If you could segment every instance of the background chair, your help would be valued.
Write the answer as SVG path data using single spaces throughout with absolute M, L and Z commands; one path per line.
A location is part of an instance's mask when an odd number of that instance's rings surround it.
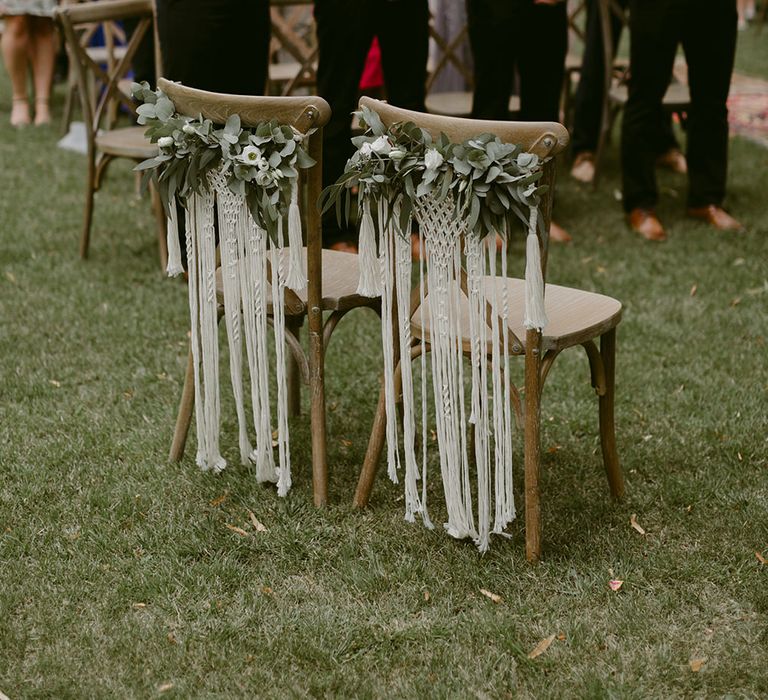
M 318 51 L 311 0 L 271 0 L 271 25 L 272 35 L 270 52 L 272 59 L 269 66 L 268 83 L 268 93 L 283 96 L 291 95 L 302 89 L 314 91 L 317 80 L 316 72 Z
M 334 330 L 339 322 L 350 310 L 360 307 L 379 309 L 379 300 L 359 296 L 356 292 L 359 280 L 358 255 L 322 249 L 320 216 L 316 205 L 321 189 L 322 129 L 330 117 L 330 109 L 325 101 L 318 97 L 259 97 L 224 95 L 186 87 L 161 78 L 157 85 L 173 102 L 179 113 L 193 117 L 200 115 L 222 125 L 231 114 L 239 114 L 243 127 L 252 127 L 260 122 L 274 119 L 305 133 L 311 129 L 318 130 L 308 138 L 308 154 L 318 162 L 310 171 L 300 171 L 303 195 L 300 199 L 306 236 L 305 256 L 308 286 L 298 294 L 286 293 L 286 341 L 296 364 L 289 374 L 290 411 L 295 415 L 299 412 L 299 379 L 310 388 L 314 503 L 319 506 L 327 503 L 327 473 L 324 356 Z M 190 353 L 182 396 L 170 453 L 170 461 L 179 461 L 183 455 L 193 409 L 194 389 L 192 358 Z M 299 331 L 306 316 L 309 329 L 309 349 L 304 351 L 299 339 Z M 219 300 L 224 296 L 220 280 L 217 286 Z M 329 312 L 328 318 L 323 319 L 323 312 Z
M 135 107 L 131 98 L 124 91 L 132 60 L 143 37 L 153 29 L 153 4 L 151 0 L 98 0 L 94 2 L 65 5 L 58 8 L 56 16 L 62 28 L 73 69 L 76 77 L 87 141 L 86 199 L 79 255 L 84 259 L 88 256 L 94 204 L 94 194 L 99 189 L 108 165 L 116 158 L 126 158 L 139 162 L 157 155 L 157 149 L 144 135 L 144 127 L 134 126 L 114 128 L 119 108 L 135 116 Z M 104 67 L 90 55 L 84 39 L 95 25 L 109 26 L 126 19 L 138 19 L 135 31 L 125 46 L 121 59 L 110 61 Z M 157 231 L 161 267 L 165 269 L 167 261 L 167 251 L 165 229 L 165 215 L 156 193 L 152 190 L 152 203 L 157 220 Z
M 580 345 L 585 349 L 590 364 L 592 385 L 598 394 L 599 421 L 603 460 L 612 495 L 617 498 L 622 497 L 624 486 L 616 449 L 614 426 L 614 402 L 615 330 L 621 318 L 621 304 L 617 300 L 599 294 L 548 284 L 545 289 L 545 304 L 549 322 L 543 332 L 523 329 L 524 280 L 503 277 L 498 283 L 507 285 L 512 313 L 509 323 L 510 345 L 504 350 L 511 355 L 525 357 L 524 398 L 517 392 L 512 393 L 517 414 L 524 426 L 526 555 L 529 561 L 536 561 L 541 557 L 540 450 L 540 406 L 544 383 L 555 359 L 565 349 Z M 360 104 L 377 112 L 386 126 L 403 121 L 410 121 L 427 130 L 436 138 L 442 131 L 454 142 L 460 142 L 481 133 L 494 133 L 504 142 L 517 144 L 541 157 L 552 157 L 564 150 L 568 142 L 568 133 L 562 125 L 551 123 L 494 122 L 424 115 L 363 98 Z M 382 392 L 354 499 L 354 506 L 363 507 L 368 503 L 384 442 L 385 432 L 385 406 Z M 539 234 L 542 257 L 542 273 L 546 273 L 548 236 L 555 174 L 555 158 L 545 164 L 542 182 L 550 186 L 548 193 L 544 195 L 540 209 L 544 222 Z M 430 349 L 430 330 L 427 314 L 421 312 L 418 290 L 412 297 L 411 331 L 414 341 L 410 360 Z M 467 292 L 461 290 L 461 326 L 464 352 L 468 354 L 470 345 Z M 444 226 L 453 219 L 452 210 L 442 219 L 419 221 L 422 226 Z M 396 372 L 396 394 L 400 392 L 398 370 Z M 488 318 L 497 312 L 489 307 Z M 493 278 L 486 278 L 486 283 L 491 285 Z M 456 226 L 457 236 L 462 228 Z M 600 339 L 599 349 L 594 341 Z

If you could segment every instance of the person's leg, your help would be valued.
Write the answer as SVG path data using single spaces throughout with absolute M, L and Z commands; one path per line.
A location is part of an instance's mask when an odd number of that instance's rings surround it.
M 689 20 L 683 31 L 683 45 L 686 55 L 691 102 L 688 114 L 688 155 L 689 183 L 688 206 L 694 208 L 713 204 L 719 207 L 725 198 L 728 149 L 728 113 L 726 104 L 734 62 L 737 31 L 737 16 L 732 0 L 711 0 L 707 12 L 695 12 L 695 3 L 688 2 Z
M 429 37 L 429 9 L 427 0 L 378 0 L 376 30 L 381 49 L 382 65 L 388 102 L 396 106 L 417 111 L 425 111 L 425 92 Z
M 631 39 L 629 96 L 624 112 L 621 147 L 622 153 L 623 205 L 626 212 L 638 209 L 654 209 L 658 197 L 655 175 L 656 145 L 658 141 L 658 130 L 663 118 L 662 100 L 670 81 L 678 41 L 679 19 L 674 9 L 677 0 L 631 0 L 630 5 L 630 33 Z
M 29 58 L 29 36 L 28 17 L 23 15 L 5 16 L 5 27 L 0 40 L 4 62 L 11 81 L 13 103 L 11 117 L 11 124 L 15 126 L 30 124 L 30 118 L 27 91 L 27 74 Z
M 32 66 L 35 95 L 35 117 L 34 124 L 39 125 L 50 124 L 51 120 L 49 104 L 54 71 L 56 51 L 53 20 L 47 17 L 30 17 L 30 59 Z
M 157 0 L 157 18 L 163 65 L 164 77 L 181 82 L 188 86 L 216 92 L 247 95 L 262 95 L 266 84 L 271 26 L 269 0 L 249 0 L 245 3 L 238 0 Z
M 525 4 L 517 0 L 467 0 L 468 33 L 474 60 L 474 87 L 472 117 L 481 119 L 504 120 L 509 118 L 508 104 L 512 88 L 517 53 L 516 48 L 516 40 L 524 31 L 520 24 L 521 7 Z
M 352 153 L 351 136 L 351 113 L 356 109 L 359 84 L 367 54 L 373 38 L 374 32 L 371 16 L 372 0 L 316 0 L 314 10 L 319 51 L 318 56 L 317 84 L 318 94 L 328 102 L 332 111 L 332 116 L 323 131 L 323 187 L 333 184 L 343 172 L 347 160 Z M 326 246 L 356 238 L 356 232 L 346 228 L 342 231 L 338 226 L 335 212 L 331 211 L 323 219 L 323 241 Z
M 518 60 L 520 83 L 521 121 L 559 121 L 559 106 L 564 74 L 568 40 L 567 8 L 565 2 L 553 5 L 545 4 L 533 5 L 526 14 L 525 31 L 520 33 L 521 49 Z

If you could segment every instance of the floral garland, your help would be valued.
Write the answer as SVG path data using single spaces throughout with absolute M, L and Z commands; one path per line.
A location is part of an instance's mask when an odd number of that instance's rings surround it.
M 481 238 L 491 232 L 503 234 L 507 217 L 513 213 L 528 227 L 529 221 L 528 209 L 538 206 L 540 196 L 546 192 L 547 186 L 537 184 L 543 175 L 542 162 L 536 154 L 523 151 L 520 146 L 501 142 L 497 136 L 489 133 L 481 134 L 461 143 L 452 143 L 444 133 L 434 140 L 430 133 L 411 122 L 400 122 L 385 128 L 377 112 L 365 107 L 356 115 L 367 132 L 351 140 L 357 149 L 348 161 L 344 173 L 337 182 L 325 189 L 320 198 L 324 213 L 335 205 L 340 224 L 343 216 L 350 220 L 353 189 L 359 188 L 362 200 L 367 196 L 383 196 L 393 202 L 399 198 L 399 230 L 405 234 L 415 199 L 434 194 L 442 202 L 449 194 L 453 196 L 456 217 L 466 218 L 469 230 L 479 228 Z
M 304 134 L 287 125 L 282 125 L 275 121 L 263 122 L 252 128 L 242 128 L 239 116 L 232 114 L 222 128 L 216 128 L 211 120 L 199 116 L 195 119 L 178 114 L 172 101 L 161 90 L 153 91 L 146 82 L 132 84 L 133 98 L 142 103 L 137 109 L 139 125 L 147 125 L 146 135 L 159 147 L 158 155 L 139 164 L 135 170 L 146 171 L 155 181 L 165 206 L 178 197 L 185 201 L 189 194 L 207 187 L 207 172 L 218 170 L 226 177 L 229 189 L 235 194 L 243 195 L 255 222 L 275 239 L 277 224 L 287 214 L 298 177 L 298 170 L 312 167 L 315 163 L 303 147 L 304 140 L 311 132 Z

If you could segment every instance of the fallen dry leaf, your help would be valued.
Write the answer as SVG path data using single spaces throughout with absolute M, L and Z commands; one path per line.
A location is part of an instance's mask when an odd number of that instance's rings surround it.
M 645 529 L 638 523 L 636 518 L 636 514 L 632 514 L 630 518 L 630 523 L 633 529 L 635 529 L 638 533 L 642 535 L 646 535 Z
M 734 307 L 740 304 L 741 302 L 741 298 L 739 297 L 735 297 L 735 298 L 731 300 L 730 305 L 732 307 Z
M 146 603 L 140 602 L 136 602 L 138 603 L 134 603 L 132 607 L 135 609 L 141 609 L 146 608 Z
M 241 536 L 248 536 L 248 532 L 241 528 L 240 527 L 229 524 L 225 524 L 227 528 Z
M 690 290 L 690 297 L 694 297 L 696 295 L 698 286 L 697 284 L 693 284 Z
M 737 458 L 739 462 L 743 461 L 743 457 L 741 453 L 739 452 L 737 452 Z
M 58 380 L 52 379 L 48 381 L 50 382 L 49 383 L 55 387 L 61 387 L 61 383 Z
M 565 641 L 566 639 L 566 635 L 562 632 L 557 635 L 557 639 L 560 641 Z
M 352 441 L 344 438 L 341 438 L 339 441 L 343 447 L 349 447 L 353 445 Z
M 555 445 L 549 448 L 548 449 L 548 453 L 551 454 L 557 453 L 558 451 L 562 449 L 562 445 Z
M 689 665 L 692 672 L 696 673 L 700 671 L 706 660 L 702 658 L 693 658 L 689 661 Z
M 760 552 L 755 552 L 755 555 L 761 565 L 765 565 L 768 561 Z
M 226 501 L 229 495 L 228 491 L 225 491 L 224 493 L 211 501 L 210 502 L 210 506 L 217 507 Z
M 174 683 L 170 682 L 169 683 L 165 683 L 160 685 L 157 689 L 159 693 L 163 693 L 166 692 L 174 687 Z
M 425 602 L 429 602 L 430 598 L 430 592 L 427 590 L 425 590 L 423 594 Z
M 262 592 L 266 595 L 271 595 L 273 594 L 273 590 L 271 587 L 267 586 L 262 586 Z
M 528 655 L 528 659 L 534 659 L 546 652 L 554 640 L 556 635 L 553 634 L 541 640 Z
M 615 592 L 619 590 L 622 586 L 624 581 L 622 580 L 621 580 L 611 579 L 608 584 L 611 590 Z
M 14 274 L 10 271 L 6 271 L 5 274 L 6 278 L 13 284 L 17 284 L 17 279 Z
M 481 588 L 479 590 L 481 594 L 488 598 L 493 602 L 497 604 L 501 603 L 503 601 L 502 597 L 486 589 Z
M 258 532 L 266 532 L 267 528 L 257 519 L 252 511 L 248 510 L 248 515 L 251 522 L 254 528 Z
M 169 632 L 167 635 L 167 639 L 169 643 L 173 644 L 177 644 L 177 640 L 173 632 Z

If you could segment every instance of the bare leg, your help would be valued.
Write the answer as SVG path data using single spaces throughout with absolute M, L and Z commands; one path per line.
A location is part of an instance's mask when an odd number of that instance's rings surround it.
M 35 95 L 35 125 L 50 124 L 51 118 L 49 104 L 55 61 L 55 38 L 53 21 L 46 17 L 31 17 L 30 48 L 30 60 L 32 64 Z
M 30 123 L 29 105 L 27 95 L 27 75 L 29 44 L 29 34 L 28 17 L 23 15 L 15 15 L 5 17 L 5 29 L 0 40 L 4 62 L 11 81 L 13 102 L 11 117 L 11 125 L 16 126 L 22 126 Z

